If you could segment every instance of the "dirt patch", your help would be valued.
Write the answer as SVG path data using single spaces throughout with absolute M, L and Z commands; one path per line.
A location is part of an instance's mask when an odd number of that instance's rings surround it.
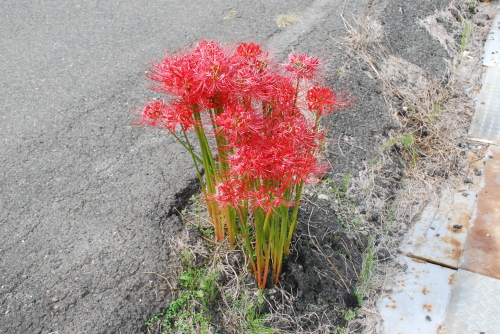
M 346 231 L 346 226 L 342 224 L 328 200 L 322 200 L 311 202 L 306 202 L 302 207 L 301 218 L 302 223 L 297 227 L 297 237 L 294 244 L 294 251 L 290 256 L 285 265 L 280 284 L 280 288 L 294 296 L 293 307 L 297 320 L 280 329 L 296 332 L 313 332 L 320 328 L 324 330 L 344 327 L 347 323 L 342 312 L 359 307 L 360 301 L 355 293 L 359 277 L 359 273 L 363 263 L 363 254 L 367 246 L 367 240 L 363 238 L 349 237 Z

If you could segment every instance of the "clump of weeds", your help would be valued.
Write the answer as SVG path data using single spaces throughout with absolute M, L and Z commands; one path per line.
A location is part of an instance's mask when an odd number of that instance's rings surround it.
M 211 324 L 211 313 L 209 307 L 214 301 L 218 294 L 219 290 L 217 284 L 219 273 L 217 268 L 198 268 L 190 263 L 190 257 L 188 252 L 183 256 L 184 268 L 182 273 L 178 278 L 178 288 L 177 297 L 170 303 L 165 311 L 156 315 L 146 322 L 150 330 L 160 333 L 213 333 L 213 327 Z
M 212 241 L 214 230 L 207 217 L 207 213 L 199 209 L 199 199 L 192 197 L 188 206 L 182 211 L 181 216 L 185 223 L 185 227 L 181 233 L 170 240 L 173 262 L 172 267 L 179 267 L 179 275 L 168 283 L 172 297 L 170 302 L 164 311 L 157 314 L 146 322 L 148 333 L 176 333 L 180 334 L 189 333 L 245 333 L 252 334 L 276 333 L 280 332 L 269 325 L 269 315 L 263 312 L 267 303 L 266 296 L 252 281 L 252 273 L 248 270 L 249 264 L 244 253 L 231 248 L 227 239 L 219 243 Z

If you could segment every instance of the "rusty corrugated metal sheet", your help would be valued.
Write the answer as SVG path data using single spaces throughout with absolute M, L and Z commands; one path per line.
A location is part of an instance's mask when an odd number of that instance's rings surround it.
M 482 186 L 478 194 L 476 209 L 465 247 L 464 255 L 461 268 L 487 276 L 500 279 L 500 147 L 492 146 L 491 145 L 486 155 L 487 159 L 485 167 Z
M 424 209 L 401 247 L 404 252 L 411 256 L 449 267 L 458 268 L 466 240 L 468 230 L 481 180 L 481 171 L 483 167 L 483 159 L 480 159 L 474 154 L 469 155 L 470 171 L 468 182 L 456 188 L 447 188 L 442 190 L 440 200 L 436 203 L 429 203 Z

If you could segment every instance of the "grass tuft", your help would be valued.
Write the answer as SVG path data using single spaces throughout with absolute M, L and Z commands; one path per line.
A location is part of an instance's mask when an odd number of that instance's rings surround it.
M 278 26 L 283 28 L 284 27 L 298 23 L 300 21 L 300 17 L 296 14 L 292 13 L 288 14 L 282 14 L 277 16 L 275 21 Z

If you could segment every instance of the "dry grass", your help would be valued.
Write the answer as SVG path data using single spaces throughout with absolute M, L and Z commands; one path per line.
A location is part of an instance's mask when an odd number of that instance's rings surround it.
M 418 22 L 437 40 L 453 58 L 456 63 L 449 63 L 446 84 L 425 75 L 424 71 L 415 65 L 390 54 L 380 43 L 383 33 L 375 18 L 367 17 L 353 25 L 346 22 L 350 37 L 346 44 L 352 53 L 370 65 L 384 86 L 383 95 L 394 117 L 401 126 L 400 131 L 394 131 L 374 161 L 353 180 L 347 194 L 357 198 L 358 203 L 368 211 L 378 213 L 382 218 L 382 223 L 378 224 L 368 221 L 357 211 L 355 215 L 377 240 L 373 251 L 388 255 L 389 259 L 377 259 L 375 272 L 371 278 L 371 284 L 365 295 L 365 300 L 355 319 L 349 323 L 346 333 L 377 333 L 380 320 L 376 301 L 389 292 L 395 283 L 392 278 L 405 269 L 397 262 L 399 245 L 404 234 L 416 219 L 426 204 L 437 200 L 440 189 L 462 182 L 468 172 L 468 162 L 459 143 L 467 143 L 466 137 L 474 106 L 470 95 L 478 85 L 481 73 L 480 57 L 482 50 L 482 41 L 489 28 L 477 29 L 469 39 L 470 47 L 466 54 L 462 53 L 463 48 L 448 31 L 451 26 L 455 34 L 464 28 L 465 21 L 460 24 L 451 16 L 450 11 L 441 11 Z M 398 158 L 393 152 L 398 152 L 406 161 L 405 177 L 399 184 L 395 194 L 388 192 L 384 185 L 392 181 L 384 177 L 383 168 L 394 163 Z M 459 2 L 452 2 L 449 8 L 460 9 Z M 412 150 L 406 149 L 406 144 L 413 146 Z M 396 104 L 394 97 L 403 102 Z M 352 228 L 351 233 L 361 233 Z
M 297 14 L 291 13 L 287 14 L 282 14 L 277 16 L 275 20 L 275 21 L 278 26 L 283 28 L 284 27 L 298 23 L 300 21 L 300 17 Z

